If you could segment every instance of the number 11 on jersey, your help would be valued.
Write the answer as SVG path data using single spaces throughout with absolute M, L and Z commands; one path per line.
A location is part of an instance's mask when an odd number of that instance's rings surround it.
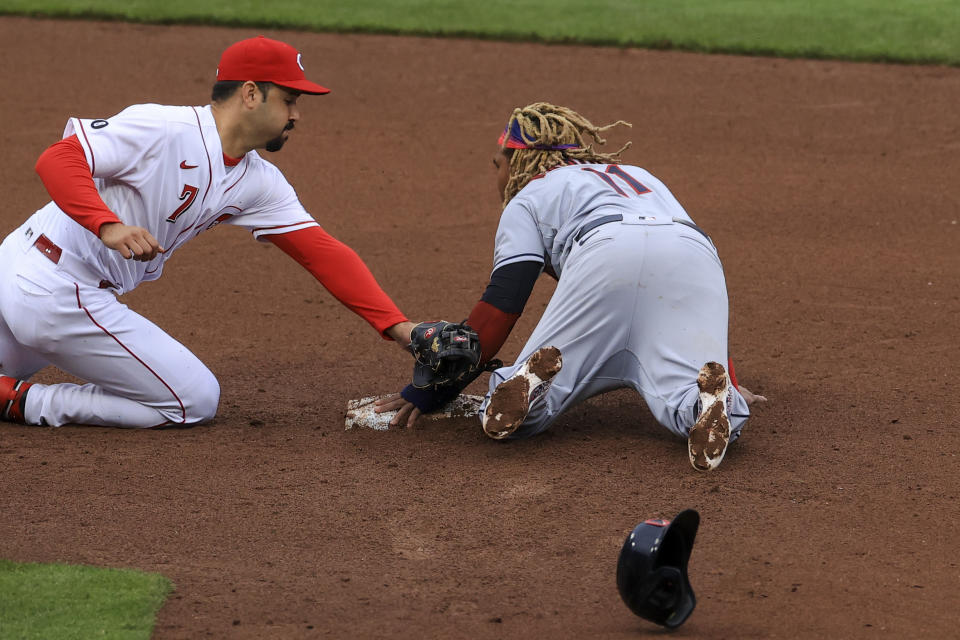
M 582 170 L 590 172 L 602 179 L 613 189 L 620 195 L 624 197 L 629 197 L 629 194 L 618 186 L 611 176 L 618 177 L 624 182 L 638 195 L 643 195 L 652 191 L 634 178 L 618 165 L 607 165 L 606 171 L 601 172 L 591 167 L 582 167 Z

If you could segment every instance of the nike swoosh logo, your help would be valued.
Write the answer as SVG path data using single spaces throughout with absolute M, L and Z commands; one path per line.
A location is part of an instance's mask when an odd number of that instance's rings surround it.
M 197 168 L 197 165 L 191 165 L 187 164 L 186 160 L 182 161 L 181 161 L 180 165 L 179 165 L 181 169 L 190 169 Z

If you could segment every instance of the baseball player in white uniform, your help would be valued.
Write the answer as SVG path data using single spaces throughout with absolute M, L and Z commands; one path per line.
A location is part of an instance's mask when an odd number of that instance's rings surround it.
M 116 297 L 160 276 L 167 260 L 187 241 L 221 223 L 248 228 L 257 240 L 273 242 L 311 272 L 338 299 L 369 322 L 380 334 L 407 346 L 412 325 L 386 295 L 356 253 L 327 234 L 304 208 L 281 172 L 254 149 L 280 150 L 300 116 L 297 101 L 301 94 L 326 94 L 329 89 L 305 79 L 300 52 L 287 44 L 260 36 L 232 44 L 221 57 L 210 105 L 200 107 L 139 104 L 106 119 L 70 118 L 61 140 L 42 154 L 36 169 L 53 199 L 2 241 L 0 257 L 0 419 L 22 424 L 59 426 L 67 423 L 129 427 L 184 426 L 210 421 L 216 413 L 220 390 L 217 379 L 195 355 L 153 323 L 127 308 Z M 85 384 L 31 384 L 26 380 L 49 363 L 83 380 Z
M 738 437 L 749 414 L 748 404 L 766 400 L 737 384 L 727 352 L 728 304 L 724 273 L 715 247 L 662 182 L 644 169 L 619 163 L 619 153 L 599 153 L 592 146 L 605 143 L 599 134 L 608 127 L 596 127 L 574 111 L 542 102 L 515 110 L 501 138 L 494 160 L 504 207 L 497 232 L 491 281 L 466 323 L 479 333 L 483 364 L 496 354 L 519 316 L 539 274 L 545 272 L 559 280 L 553 297 L 514 365 L 494 370 L 480 415 L 484 433 L 495 439 L 526 437 L 547 429 L 565 410 L 589 397 L 624 386 L 638 391 L 659 423 L 688 441 L 688 456 L 695 469 L 705 471 L 718 467 L 730 443 Z M 400 394 L 381 401 L 379 411 L 399 409 L 392 423 L 413 425 L 420 413 L 433 410 L 461 390 L 427 390 L 408 386 Z

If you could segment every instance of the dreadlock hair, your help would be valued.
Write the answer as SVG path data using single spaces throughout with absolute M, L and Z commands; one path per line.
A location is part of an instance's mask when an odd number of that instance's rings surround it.
M 619 164 L 621 153 L 633 144 L 628 142 L 616 152 L 604 153 L 594 150 L 593 144 L 586 144 L 585 134 L 590 136 L 595 144 L 602 145 L 607 141 L 598 134 L 618 125 L 633 127 L 631 123 L 620 120 L 604 126 L 597 126 L 572 109 L 543 102 L 539 102 L 513 110 L 500 148 L 510 159 L 510 176 L 503 195 L 503 207 L 532 179 L 556 167 L 573 161 L 583 163 Z M 518 149 L 508 149 L 509 134 L 514 123 L 518 123 L 523 142 L 532 148 Z M 551 147 L 575 144 L 573 148 L 557 149 Z

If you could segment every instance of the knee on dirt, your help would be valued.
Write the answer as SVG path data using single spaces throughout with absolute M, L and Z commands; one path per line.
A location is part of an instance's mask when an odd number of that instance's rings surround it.
M 183 404 L 184 420 L 184 425 L 192 425 L 205 423 L 210 421 L 215 417 L 219 403 L 221 389 L 218 381 L 212 373 L 207 371 L 205 375 L 183 390 L 179 397 Z

